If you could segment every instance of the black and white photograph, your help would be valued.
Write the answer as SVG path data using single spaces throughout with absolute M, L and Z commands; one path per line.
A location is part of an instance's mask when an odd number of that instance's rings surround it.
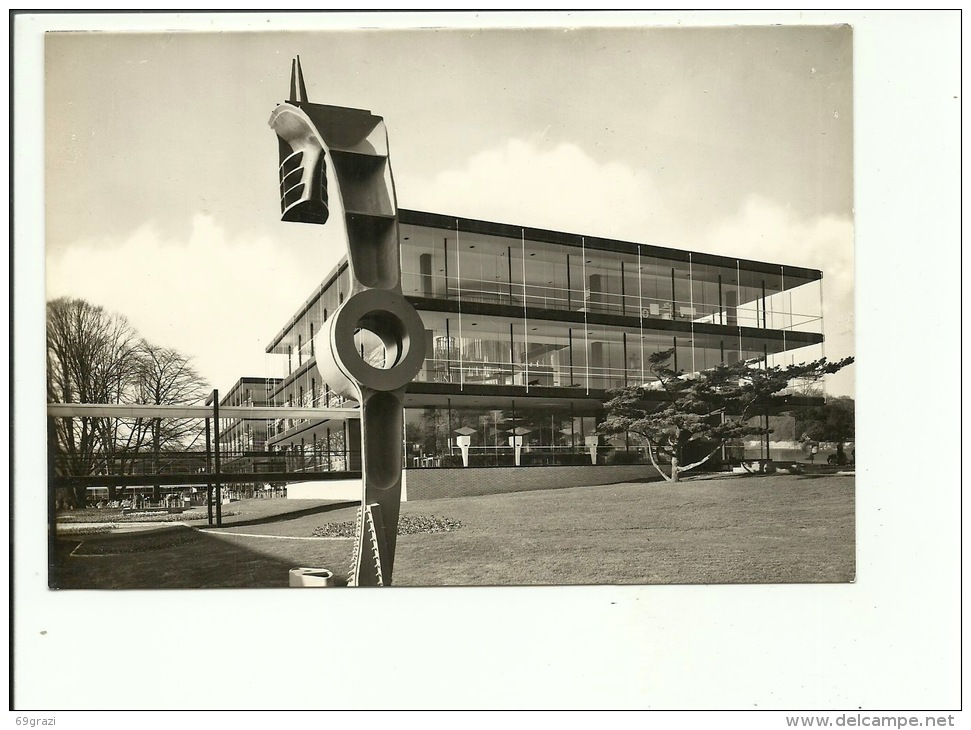
M 267 638 L 292 622 L 287 605 L 320 612 L 349 601 L 379 615 L 400 600 L 465 601 L 470 588 L 496 606 L 544 587 L 615 607 L 618 597 L 715 596 L 717 591 L 798 590 L 802 606 L 868 581 L 860 531 L 873 505 L 859 498 L 857 479 L 893 460 L 912 472 L 942 445 L 913 430 L 893 444 L 872 436 L 857 455 L 857 367 L 866 345 L 857 326 L 861 289 L 860 200 L 860 30 L 836 13 L 769 23 L 742 16 L 633 17 L 535 14 L 539 22 L 436 22 L 434 12 L 402 18 L 318 14 L 305 26 L 283 28 L 281 15 L 243 25 L 97 24 L 46 30 L 34 50 L 41 201 L 42 224 L 29 234 L 41 269 L 30 322 L 45 357 L 29 365 L 32 386 L 45 379 L 46 399 L 31 391 L 32 423 L 43 424 L 28 495 L 19 476 L 12 497 L 46 522 L 16 526 L 47 552 L 33 578 L 48 604 L 78 600 L 105 608 L 83 628 L 98 647 L 112 645 L 114 605 L 180 606 L 178 617 L 143 614 L 145 634 L 206 642 L 200 606 L 216 600 L 217 615 Z M 122 707 L 220 707 L 223 699 L 159 699 L 147 688 Z M 718 693 L 695 706 L 659 703 L 658 709 L 727 708 Z M 627 678 L 606 694 L 637 705 Z M 904 291 L 887 311 L 925 306 Z M 250 595 L 263 612 L 226 610 Z M 871 363 L 869 386 L 894 387 Z
M 311 34 L 56 34 L 45 40 L 48 380 L 54 534 L 52 588 L 286 587 L 288 583 L 421 586 L 646 583 L 845 582 L 854 579 L 852 28 L 814 27 L 352 31 Z

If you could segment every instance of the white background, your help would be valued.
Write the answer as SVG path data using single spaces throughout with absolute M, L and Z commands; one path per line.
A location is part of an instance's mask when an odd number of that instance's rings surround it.
M 514 589 L 399 589 L 388 591 L 284 591 L 280 590 L 55 592 L 46 589 L 43 344 L 42 30 L 108 26 L 100 16 L 22 18 L 15 29 L 15 144 L 14 373 L 14 691 L 16 714 L 42 718 L 57 709 L 595 708 L 832 711 L 954 711 L 960 702 L 960 433 L 958 312 L 960 307 L 960 22 L 957 13 L 750 13 L 477 16 L 476 24 L 706 23 L 850 23 L 854 26 L 857 263 L 858 579 L 853 585 L 582 587 Z M 245 16 L 125 16 L 124 25 L 148 28 L 289 27 L 293 18 Z M 781 714 L 707 716 L 704 720 L 749 727 L 785 727 Z M 71 717 L 71 726 L 130 726 L 132 717 Z M 393 15 L 366 15 L 367 25 L 393 23 Z M 144 635 L 147 618 L 172 630 Z M 199 714 L 185 718 L 193 725 L 225 718 Z M 306 22 L 335 24 L 337 16 L 315 16 Z M 679 714 L 664 720 L 669 727 L 690 721 Z M 238 721 L 261 723 L 271 717 L 248 715 Z M 896 306 L 903 296 L 927 306 Z

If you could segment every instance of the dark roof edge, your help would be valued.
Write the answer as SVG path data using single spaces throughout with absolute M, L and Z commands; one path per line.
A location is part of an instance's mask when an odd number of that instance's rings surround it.
M 819 270 L 707 253 L 690 251 L 635 242 L 500 223 L 407 209 L 399 208 L 398 217 L 400 224 L 423 225 L 456 230 L 462 232 L 511 237 L 524 236 L 530 240 L 603 250 L 628 249 L 629 253 L 646 252 L 650 255 L 670 260 L 723 266 L 736 264 L 745 270 L 776 274 L 787 270 L 795 276 L 811 279 L 821 279 L 823 273 Z
M 242 376 L 226 391 L 221 394 L 219 405 L 227 405 L 226 401 L 230 398 L 245 385 L 260 385 L 275 386 L 283 379 L 274 377 Z

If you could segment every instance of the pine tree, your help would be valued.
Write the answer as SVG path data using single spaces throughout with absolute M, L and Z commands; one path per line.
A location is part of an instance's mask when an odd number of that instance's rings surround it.
M 795 379 L 815 381 L 854 362 L 852 356 L 832 363 L 823 358 L 812 362 L 787 366 L 760 367 L 757 363 L 740 362 L 732 364 L 722 364 L 701 372 L 688 374 L 670 367 L 674 348 L 650 355 L 649 367 L 656 380 L 644 385 L 634 385 L 611 392 L 612 398 L 605 404 L 606 418 L 598 429 L 602 434 L 633 433 L 643 438 L 652 463 L 665 480 L 677 482 L 681 474 L 705 463 L 728 441 L 748 436 L 767 435 L 768 428 L 751 423 L 750 419 L 780 405 L 783 397 L 779 395 Z M 693 445 L 706 445 L 704 458 L 683 466 L 685 453 Z M 670 477 L 663 472 L 657 462 L 661 453 L 671 460 Z

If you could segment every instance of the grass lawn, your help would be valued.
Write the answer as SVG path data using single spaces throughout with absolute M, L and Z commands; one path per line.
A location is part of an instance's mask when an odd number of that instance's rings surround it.
M 674 486 L 657 481 L 403 503 L 402 515 L 446 517 L 463 524 L 453 532 L 399 536 L 393 582 L 399 586 L 686 583 L 846 582 L 855 576 L 854 477 L 775 475 L 687 481 Z M 280 500 L 250 500 L 271 505 L 232 504 L 239 512 L 220 531 L 172 527 L 146 533 L 79 536 L 59 539 L 51 585 L 63 588 L 105 588 L 286 587 L 290 567 L 327 567 L 343 577 L 350 565 L 351 539 L 306 539 L 318 525 L 355 519 L 355 507 L 335 504 Z

